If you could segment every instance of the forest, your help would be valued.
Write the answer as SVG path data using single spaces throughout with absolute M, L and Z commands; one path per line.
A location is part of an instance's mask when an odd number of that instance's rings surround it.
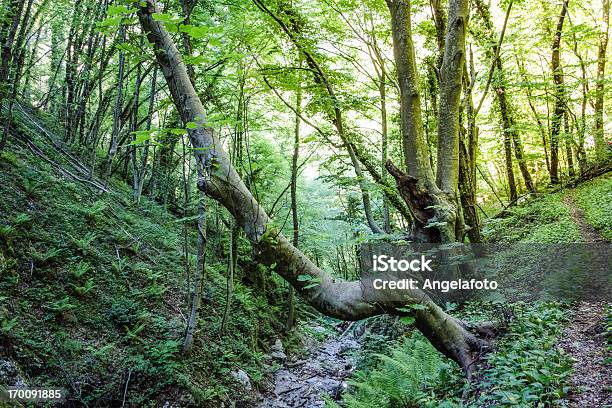
M 0 0 L 0 406 L 133 407 L 407 408 L 418 407 L 612 407 L 612 173 L 612 78 L 609 60 L 610 0 Z M 420 279 L 445 273 L 461 282 L 437 292 L 425 287 L 382 285 L 376 268 L 398 251 L 414 260 L 409 269 Z M 496 286 L 478 285 L 478 276 L 493 280 Z

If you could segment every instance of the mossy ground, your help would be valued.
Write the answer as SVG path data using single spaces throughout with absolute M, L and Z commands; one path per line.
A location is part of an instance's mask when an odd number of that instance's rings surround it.
M 97 406 L 120 405 L 124 399 L 134 406 L 156 406 L 166 400 L 215 407 L 230 396 L 236 402 L 242 391 L 228 373 L 239 368 L 246 371 L 255 385 L 262 377 L 261 361 L 268 342 L 282 331 L 280 307 L 283 288 L 274 278 L 266 278 L 267 291 L 265 297 L 240 281 L 246 275 L 264 276 L 260 270 L 247 270 L 253 265 L 240 257 L 231 315 L 224 333 L 220 334 L 220 323 L 225 305 L 226 265 L 222 242 L 211 250 L 205 275 L 204 296 L 194 350 L 189 357 L 181 357 L 180 350 L 188 309 L 185 261 L 182 250 L 182 222 L 165 207 L 146 198 L 138 205 L 131 203 L 128 186 L 118 181 L 111 182 L 111 193 L 102 193 L 64 175 L 40 157 L 33 154 L 24 143 L 14 141 L 0 159 L 0 336 L 0 358 L 14 361 L 32 386 L 61 386 L 69 391 L 69 404 Z M 53 148 L 47 139 L 17 114 L 18 135 L 29 139 L 43 150 L 45 156 L 67 167 L 69 159 Z M 195 249 L 195 237 L 191 233 L 190 243 Z

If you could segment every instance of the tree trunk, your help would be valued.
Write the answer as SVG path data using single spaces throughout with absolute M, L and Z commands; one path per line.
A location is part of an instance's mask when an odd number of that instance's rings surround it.
M 119 53 L 118 70 L 117 91 L 114 110 L 111 137 L 104 177 L 105 182 L 108 183 L 112 170 L 112 162 L 117 150 L 117 140 L 121 125 L 121 113 L 123 101 L 123 90 L 124 74 L 125 56 L 122 50 Z M 125 25 L 121 24 L 119 31 L 119 37 L 121 42 L 125 41 Z
M 555 99 L 553 115 L 551 122 L 551 136 L 550 140 L 551 158 L 551 163 L 550 178 L 552 184 L 559 184 L 559 141 L 563 117 L 565 112 L 565 95 L 563 75 L 560 63 L 560 55 L 561 37 L 569 0 L 564 0 L 559 16 L 553 40 L 551 65 L 555 90 Z
M 604 135 L 604 121 L 605 77 L 606 54 L 609 36 L 609 26 L 610 0 L 603 0 L 602 9 L 602 21 L 601 30 L 599 34 L 599 41 L 597 65 L 597 73 L 595 97 L 595 119 L 594 134 L 596 153 L 597 160 L 603 160 L 608 157 L 608 152 Z
M 566 150 L 567 163 L 568 169 L 568 175 L 570 179 L 575 177 L 575 171 L 574 166 L 572 145 L 574 144 L 573 136 L 571 132 L 569 121 L 569 116 L 567 111 L 564 116 L 564 142 Z
M 16 0 L 11 3 L 8 13 L 5 17 L 7 26 L 3 27 L 3 31 L 7 31 L 5 36 L 3 32 L 2 40 L 2 44 L 0 70 L 0 117 L 3 117 L 6 122 L 6 119 L 3 114 L 3 105 L 6 94 L 7 96 L 9 85 L 8 81 L 10 74 L 10 69 L 12 60 L 13 44 L 18 29 L 21 16 L 23 10 L 24 2 L 20 0 Z M 7 143 L 8 133 L 3 133 L 2 138 L 0 141 L 0 152 L 3 151 Z
M 428 150 L 423 131 L 418 73 L 416 65 L 416 59 L 411 29 L 410 0 L 387 0 L 387 5 L 391 14 L 393 45 L 394 56 L 400 90 L 400 108 L 402 141 L 404 156 L 404 163 L 408 170 L 408 174 L 419 179 L 427 189 L 437 190 L 432 169 L 428 157 Z
M 384 313 L 403 314 L 396 308 L 408 301 L 403 297 L 394 298 L 390 296 L 389 301 L 374 304 L 366 301 L 361 281 L 350 282 L 338 280 L 317 267 L 300 251 L 291 244 L 271 223 L 267 215 L 238 175 L 221 144 L 210 128 L 206 126 L 206 113 L 189 79 L 185 65 L 171 37 L 161 22 L 154 20 L 152 16 L 156 9 L 150 0 L 145 3 L 140 2 L 138 14 L 141 25 L 154 47 L 155 53 L 164 75 L 174 102 L 184 122 L 195 122 L 196 128 L 188 130 L 196 161 L 207 171 L 206 193 L 219 202 L 228 210 L 259 252 L 261 262 L 268 265 L 276 263 L 275 271 L 288 282 L 314 307 L 326 315 L 347 320 L 356 320 Z M 473 360 L 486 344 L 470 331 L 470 326 L 448 315 L 421 291 L 400 291 L 414 302 L 420 302 L 426 308 L 414 312 L 417 326 L 438 350 L 459 363 L 469 375 L 473 368 Z M 314 286 L 297 278 L 301 275 L 308 275 L 320 283 Z
M 371 60 L 377 75 L 377 83 L 380 99 L 381 123 L 381 177 L 386 181 L 387 177 L 385 165 L 388 155 L 388 136 L 387 103 L 387 73 L 385 60 L 377 43 L 375 35 L 372 35 L 370 42 L 368 45 Z M 389 201 L 387 197 L 383 195 L 383 230 L 389 234 L 391 230 L 389 208 Z
M 198 215 L 197 228 L 198 238 L 197 255 L 192 289 L 191 294 L 191 310 L 187 324 L 186 333 L 182 350 L 183 354 L 189 354 L 193 346 L 194 335 L 197 325 L 198 311 L 201 304 L 202 295 L 203 277 L 205 272 L 206 258 L 206 246 L 207 240 L 206 221 L 207 215 L 205 197 L 205 192 L 206 184 L 205 179 L 206 175 L 203 169 L 198 166 L 198 184 L 201 192 L 198 204 Z
M 291 209 L 293 232 L 293 238 L 292 243 L 295 248 L 298 248 L 299 238 L 299 225 L 297 199 L 297 183 L 298 165 L 300 141 L 300 117 L 302 109 L 302 92 L 301 73 L 298 69 L 298 76 L 296 96 L 296 111 L 294 135 L 294 142 L 291 169 L 291 185 L 290 189 L 291 203 Z M 289 330 L 295 325 L 295 306 L 294 291 L 293 287 L 289 285 L 288 306 L 288 313 L 286 329 Z M 298 65 L 301 69 L 302 62 L 298 51 Z
M 477 186 L 476 181 L 476 157 L 478 150 L 478 129 L 475 122 L 474 109 L 472 97 L 472 90 L 476 75 L 473 62 L 473 56 L 470 51 L 470 71 L 468 74 L 467 64 L 467 60 L 464 64 L 463 75 L 465 114 L 460 116 L 467 119 L 467 129 L 461 126 L 459 145 L 459 190 L 464 217 L 466 222 L 469 227 L 467 231 L 468 236 L 471 243 L 476 243 L 481 242 L 480 226 L 480 222 L 477 210 L 476 195 Z
M 516 158 L 527 190 L 531 192 L 535 192 L 535 187 L 525 159 L 522 143 L 519 134 L 516 129 L 515 116 L 514 118 L 515 109 L 509 94 L 507 92 L 505 73 L 501 56 L 501 42 L 498 44 L 494 43 L 494 28 L 489 7 L 481 0 L 476 0 L 474 4 L 485 25 L 485 27 L 489 34 L 489 39 L 493 45 L 492 49 L 487 51 L 487 53 L 492 62 L 497 74 L 495 81 L 495 92 L 500 114 L 500 122 L 502 126 L 503 141 L 505 164 L 510 195 L 509 199 L 512 204 L 518 197 L 514 172 L 512 156 L 513 151 Z M 513 2 L 509 2 L 506 16 L 506 21 L 511 10 Z
M 136 197 L 136 202 L 139 203 L 142 195 L 145 180 L 147 173 L 147 165 L 148 161 L 150 144 L 149 139 L 144 142 L 143 152 L 141 156 L 139 171 L 139 178 L 135 193 Z M 157 65 L 153 69 L 149 97 L 149 104 L 145 130 L 149 131 L 151 130 L 153 114 L 154 115 L 157 74 Z
M 23 67 L 25 51 L 25 41 L 28 28 L 28 24 L 32 10 L 33 0 L 28 0 L 18 36 L 17 37 L 12 54 L 16 54 L 16 58 L 13 57 L 10 65 L 12 65 L 12 75 L 7 112 L 4 121 L 2 140 L 0 142 L 0 152 L 4 149 L 10 130 L 12 123 L 12 112 L 14 103 L 16 99 Z M 1 97 L 0 98 L 0 112 L 2 109 Z M 10 71 L 8 77 L 11 78 Z

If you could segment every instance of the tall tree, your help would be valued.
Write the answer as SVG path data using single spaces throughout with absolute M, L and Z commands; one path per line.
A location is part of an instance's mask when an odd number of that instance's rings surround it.
M 604 136 L 604 119 L 605 79 L 605 71 L 607 56 L 607 50 L 609 35 L 609 26 L 610 0 L 603 0 L 602 7 L 602 19 L 599 37 L 599 42 L 597 64 L 597 71 L 595 95 L 595 118 L 594 135 L 596 151 L 596 155 L 599 160 L 603 160 L 608 156 L 606 142 Z
M 291 208 L 291 212 L 293 231 L 293 236 L 292 243 L 295 248 L 298 248 L 299 240 L 299 226 L 297 196 L 297 187 L 298 165 L 300 145 L 300 127 L 302 107 L 302 89 L 301 72 L 298 68 L 297 74 L 298 76 L 296 94 L 296 109 L 294 135 L 293 151 L 291 165 L 291 179 L 290 184 Z M 289 287 L 288 307 L 287 330 L 291 329 L 294 325 L 295 321 L 295 295 L 293 287 Z M 301 57 L 298 51 L 298 67 L 301 68 Z
M 535 187 L 524 156 L 524 151 L 521 138 L 517 129 L 515 115 L 516 109 L 508 92 L 507 86 L 506 73 L 504 69 L 501 53 L 501 43 L 496 43 L 494 36 L 494 29 L 489 7 L 483 0 L 475 0 L 474 4 L 479 14 L 483 21 L 488 34 L 488 41 L 492 45 L 489 51 L 487 52 L 495 70 L 495 84 L 494 82 L 495 95 L 500 115 L 500 121 L 502 129 L 505 163 L 510 195 L 510 201 L 514 202 L 517 198 L 516 184 L 513 166 L 512 153 L 516 158 L 527 190 L 531 192 L 535 192 Z M 511 0 L 508 4 L 503 30 L 505 31 L 507 22 L 513 3 Z
M 25 2 L 18 0 L 13 0 L 10 4 L 7 14 L 5 15 L 1 30 L 1 38 L 2 44 L 0 68 L 0 116 L 4 116 L 2 110 L 4 101 L 9 89 L 9 81 L 10 69 L 13 56 L 13 45 L 23 10 Z M 7 141 L 8 135 L 3 133 L 0 143 L 0 151 L 4 150 Z
M 112 128 L 111 134 L 111 138 L 109 147 L 104 179 L 105 179 L 107 183 L 112 171 L 113 160 L 118 148 L 118 139 L 121 126 L 121 115 L 123 103 L 124 72 L 125 68 L 125 55 L 123 51 L 119 51 L 118 62 L 117 86 Z M 121 42 L 125 42 L 126 28 L 124 24 L 120 24 L 119 33 L 119 38 Z
M 555 90 L 554 110 L 551 122 L 551 130 L 550 147 L 551 151 L 550 170 L 550 179 L 552 184 L 559 184 L 559 142 L 563 118 L 565 113 L 566 105 L 566 99 L 563 75 L 560 58 L 561 37 L 569 0 L 564 0 L 558 18 L 552 44 L 552 51 L 551 66 Z
M 367 301 L 360 282 L 343 281 L 333 277 L 317 267 L 300 251 L 291 244 L 277 228 L 272 225 L 267 215 L 236 172 L 227 154 L 211 128 L 206 125 L 206 112 L 192 85 L 178 49 L 162 23 L 152 18 L 156 10 L 151 0 L 138 3 L 138 16 L 143 30 L 154 47 L 156 58 L 161 67 L 173 100 L 184 123 L 195 123 L 188 132 L 197 162 L 210 170 L 206 182 L 206 193 L 219 202 L 231 213 L 248 238 L 260 251 L 260 261 L 266 264 L 276 263 L 275 271 L 286 280 L 312 305 L 325 314 L 347 320 L 356 320 L 386 312 L 396 314 L 406 313 L 396 308 L 407 302 L 421 303 L 425 308 L 413 312 L 418 329 L 442 352 L 459 363 L 467 373 L 472 372 L 474 358 L 486 344 L 476 333 L 481 328 L 470 325 L 448 315 L 425 294 L 418 290 L 401 291 L 400 297 L 389 296 L 389 301 L 373 304 Z M 445 58 L 455 59 L 464 50 L 465 26 L 467 22 L 467 0 L 451 0 Z M 317 286 L 297 278 L 306 274 L 317 281 Z M 449 85 L 455 81 L 451 79 L 454 69 L 446 61 Z M 456 186 L 447 179 L 444 185 L 456 192 Z M 449 90 L 449 102 L 454 101 L 453 91 Z M 452 170 L 444 173 L 452 175 Z

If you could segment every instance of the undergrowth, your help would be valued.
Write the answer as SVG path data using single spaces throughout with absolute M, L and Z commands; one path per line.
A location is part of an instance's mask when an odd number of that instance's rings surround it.
M 573 221 L 569 210 L 562 200 L 563 191 L 542 196 L 517 206 L 506 209 L 503 217 L 486 220 L 482 233 L 486 242 L 498 242 L 511 243 L 522 242 L 545 243 L 568 243 L 578 241 L 581 237 L 579 229 Z
M 377 407 L 381 408 L 410 407 L 538 407 L 559 406 L 569 391 L 567 380 L 572 371 L 572 359 L 556 346 L 569 319 L 570 313 L 565 304 L 554 302 L 518 302 L 504 305 L 478 301 L 466 304 L 452 313 L 468 320 L 499 318 L 508 323 L 503 336 L 494 342 L 494 352 L 490 353 L 481 361 L 477 380 L 472 384 L 467 384 L 456 365 L 444 357 L 419 335 L 414 334 L 389 344 L 381 340 L 376 360 L 367 364 L 352 377 L 349 390 L 342 405 L 351 408 Z M 483 233 L 487 243 L 568 243 L 580 241 L 582 235 L 563 200 L 567 190 L 542 196 L 506 210 L 502 218 L 487 220 Z M 583 208 L 586 220 L 599 230 L 605 238 L 610 239 L 612 232 L 611 184 L 612 179 L 609 175 L 585 183 L 572 192 L 578 205 Z M 608 304 L 606 325 L 609 347 L 612 351 L 612 310 Z M 333 407 L 338 405 L 328 401 L 328 406 Z
M 0 158 L 0 313 L 0 360 L 9 359 L 21 369 L 32 385 L 64 387 L 69 392 L 68 405 L 121 405 L 125 393 L 126 402 L 134 406 L 160 406 L 168 400 L 187 405 L 217 407 L 225 401 L 249 398 L 228 373 L 238 369 L 246 371 L 256 386 L 262 377 L 262 360 L 265 351 L 282 330 L 279 308 L 282 291 L 277 279 L 266 278 L 267 291 L 256 291 L 240 281 L 246 277 L 266 276 L 266 271 L 253 268 L 248 247 L 241 240 L 231 316 L 221 339 L 220 328 L 225 302 L 227 243 L 219 239 L 208 258 L 200 318 L 193 354 L 182 358 L 180 350 L 188 307 L 185 261 L 182 251 L 182 222 L 164 206 L 145 197 L 139 206 L 132 204 L 127 186 L 118 180 L 112 180 L 112 192 L 103 194 L 67 178 L 43 160 L 33 155 L 23 143 L 12 143 Z M 22 135 L 33 141 L 62 166 L 69 166 L 68 160 L 16 114 L 16 121 Z M 193 226 L 188 243 L 194 249 L 196 240 Z M 211 228 L 214 243 L 215 229 Z
M 584 211 L 584 216 L 587 222 L 593 226 L 606 240 L 612 240 L 612 173 L 587 182 L 579 186 L 575 189 L 574 196 L 575 201 Z

